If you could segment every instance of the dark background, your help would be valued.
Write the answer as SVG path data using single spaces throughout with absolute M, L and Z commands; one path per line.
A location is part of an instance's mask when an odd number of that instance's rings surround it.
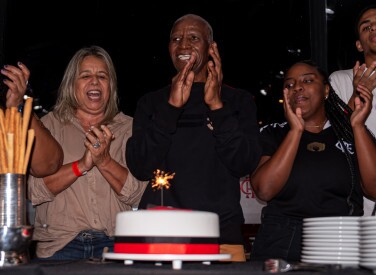
M 376 1 L 348 0 L 236 0 L 147 1 L 89 0 L 40 1 L 35 0 L 0 0 L 0 15 L 1 47 L 0 64 L 14 64 L 18 61 L 24 62 L 32 72 L 30 82 L 36 95 L 44 109 L 48 111 L 54 104 L 57 90 L 65 68 L 73 54 L 81 47 L 96 44 L 105 48 L 113 58 L 117 71 L 122 112 L 132 116 L 138 99 L 145 93 L 155 90 L 169 83 L 175 72 L 168 53 L 169 32 L 174 21 L 179 17 L 187 13 L 195 13 L 207 19 L 214 29 L 214 37 L 219 46 L 223 64 L 224 82 L 232 86 L 245 89 L 254 95 L 258 109 L 258 118 L 261 125 L 272 121 L 283 120 L 282 104 L 277 101 L 281 98 L 283 76 L 280 72 L 297 60 L 311 58 L 313 52 L 323 54 L 328 72 L 342 68 L 351 68 L 357 59 L 362 57 L 356 53 L 353 31 L 353 18 L 363 6 Z M 312 15 L 312 1 L 324 1 L 326 6 L 336 10 L 334 15 L 315 11 Z M 326 20 L 324 25 L 314 26 L 312 21 L 325 15 Z M 260 89 L 266 89 L 267 96 L 260 94 Z M 317 43 L 324 48 L 316 48 Z

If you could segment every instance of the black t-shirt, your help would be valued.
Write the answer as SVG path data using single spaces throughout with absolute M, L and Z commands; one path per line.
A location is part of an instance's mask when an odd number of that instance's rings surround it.
M 288 180 L 284 187 L 268 204 L 263 211 L 264 214 L 284 215 L 303 218 L 308 217 L 331 216 L 348 216 L 350 208 L 347 202 L 348 195 L 351 193 L 351 201 L 354 205 L 354 211 L 352 215 L 363 215 L 363 194 L 359 181 L 352 187 L 350 168 L 344 150 L 348 150 L 351 154 L 355 154 L 355 149 L 353 144 L 344 143 L 346 148 L 342 148 L 341 144 L 333 131 L 332 127 L 328 127 L 319 133 L 303 132 L 296 157 Z M 265 127 L 261 130 L 263 151 L 262 155 L 272 156 L 283 140 L 290 129 L 287 123 L 281 124 L 272 124 Z M 317 145 L 314 149 L 314 141 Z M 359 167 L 355 167 L 357 171 Z

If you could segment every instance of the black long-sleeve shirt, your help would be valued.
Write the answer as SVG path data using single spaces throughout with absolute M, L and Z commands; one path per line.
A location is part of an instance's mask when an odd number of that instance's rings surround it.
M 181 108 L 176 108 L 168 103 L 170 85 L 158 91 L 144 95 L 139 101 L 133 121 L 133 135 L 127 142 L 126 157 L 127 164 L 132 174 L 140 180 L 149 180 L 154 178 L 153 172 L 158 169 L 175 174 L 174 178 L 170 180 L 171 186 L 168 190 L 154 190 L 150 183 L 144 192 L 139 208 L 146 208 L 148 204 L 170 206 L 189 209 L 214 212 L 219 215 L 221 232 L 220 243 L 233 244 L 239 244 L 243 242 L 241 232 L 241 224 L 245 222 L 240 203 L 240 197 L 239 178 L 253 172 L 257 165 L 261 154 L 261 148 L 259 142 L 259 129 L 256 118 L 256 106 L 251 94 L 247 91 L 236 89 L 223 85 L 221 92 L 221 97 L 224 104 L 223 108 L 211 111 L 204 101 L 204 83 L 194 83 L 187 103 Z

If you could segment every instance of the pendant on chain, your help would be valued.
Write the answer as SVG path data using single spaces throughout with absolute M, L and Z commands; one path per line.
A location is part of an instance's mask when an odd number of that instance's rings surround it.
M 325 150 L 325 143 L 316 142 L 312 142 L 307 145 L 307 150 L 314 152 L 320 152 Z

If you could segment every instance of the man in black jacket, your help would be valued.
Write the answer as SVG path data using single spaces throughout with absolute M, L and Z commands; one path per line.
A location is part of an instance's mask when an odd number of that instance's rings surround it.
M 232 88 L 222 84 L 223 76 L 220 57 L 217 45 L 213 40 L 213 32 L 209 23 L 200 16 L 188 14 L 175 21 L 170 34 L 169 52 L 177 73 L 171 84 L 155 92 L 147 94 L 139 100 L 133 123 L 133 135 L 127 142 L 126 159 L 131 173 L 140 180 L 149 180 L 153 178 L 153 172 L 158 169 L 175 175 L 168 190 L 163 190 L 163 202 L 160 191 L 156 192 L 149 183 L 143 196 L 139 208 L 145 208 L 149 205 L 163 205 L 218 213 L 220 220 L 220 253 L 228 253 L 232 255 L 231 261 L 245 261 L 241 224 L 245 223 L 240 203 L 239 179 L 255 170 L 261 154 L 261 148 L 259 142 L 259 129 L 256 119 L 256 106 L 250 93 L 246 91 Z

